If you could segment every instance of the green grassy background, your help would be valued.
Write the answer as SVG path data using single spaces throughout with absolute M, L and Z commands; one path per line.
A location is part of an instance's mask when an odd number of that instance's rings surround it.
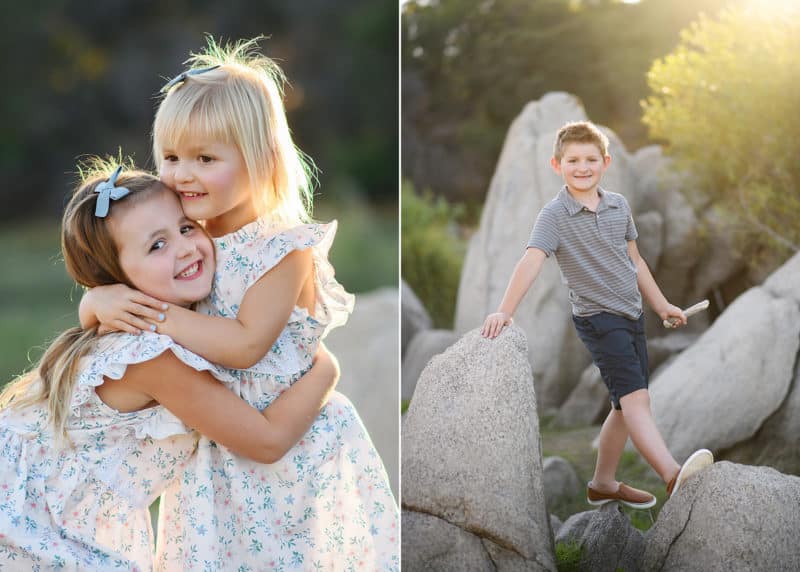
M 60 253 L 59 234 L 59 221 L 42 221 L 6 226 L 0 230 L 0 267 L 2 274 L 0 281 L 0 386 L 27 369 L 38 359 L 49 342 L 65 329 L 77 323 L 77 308 L 82 292 L 67 275 Z

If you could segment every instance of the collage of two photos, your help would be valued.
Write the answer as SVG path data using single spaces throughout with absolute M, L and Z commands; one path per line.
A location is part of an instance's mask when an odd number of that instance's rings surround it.
M 800 570 L 800 375 L 800 250 L 797 93 L 800 10 L 792 0 L 347 0 L 307 3 L 194 1 L 156 6 L 143 2 L 19 4 L 4 36 L 26 56 L 4 58 L 4 76 L 17 79 L 3 94 L 2 189 L 0 311 L 0 570 L 326 571 L 601 570 Z
M 797 370 L 800 215 L 797 162 L 799 122 L 793 106 L 800 76 L 795 57 L 800 16 L 796 3 L 777 0 L 478 2 L 405 2 L 401 11 L 401 158 L 402 402 L 401 473 L 402 565 L 405 570 L 792 570 L 800 565 L 796 536 L 800 528 L 800 393 Z

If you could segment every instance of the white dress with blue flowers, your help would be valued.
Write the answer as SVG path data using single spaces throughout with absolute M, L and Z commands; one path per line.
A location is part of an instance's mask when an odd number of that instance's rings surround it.
M 201 436 L 195 460 L 184 470 L 181 478 L 161 497 L 156 564 L 158 570 L 263 571 L 308 570 L 399 570 L 398 508 L 390 489 L 384 466 L 350 400 L 336 391 L 306 435 L 281 460 L 273 464 L 261 464 L 245 459 Z M 352 310 L 353 299 L 336 280 L 327 255 L 336 230 L 335 222 L 327 225 L 308 224 L 281 231 L 260 220 L 216 240 L 217 271 L 213 293 L 198 309 L 210 315 L 235 317 L 247 289 L 293 250 L 312 248 L 317 299 L 312 317 L 307 310 L 296 307 L 274 346 L 257 364 L 246 370 L 232 370 L 237 379 L 229 387 L 258 409 L 263 409 L 309 369 L 320 339 L 330 329 L 344 323 Z
M 67 421 L 68 442 L 55 438 L 45 402 L 0 410 L 0 570 L 26 571 L 65 570 L 71 571 L 152 570 L 154 542 L 148 507 L 186 465 L 196 448 L 198 435 L 190 431 L 168 411 L 160 406 L 127 413 L 118 412 L 101 401 L 94 388 L 109 380 L 121 379 L 128 364 L 146 362 L 169 349 L 181 360 L 197 370 L 210 370 L 218 379 L 229 380 L 224 371 L 173 343 L 169 337 L 147 333 L 140 335 L 110 334 L 97 339 L 88 355 L 81 359 Z

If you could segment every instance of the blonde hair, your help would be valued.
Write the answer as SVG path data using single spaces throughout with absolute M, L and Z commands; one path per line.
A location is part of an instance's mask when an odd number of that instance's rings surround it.
M 255 207 L 259 215 L 268 215 L 277 222 L 293 225 L 309 221 L 312 202 L 313 163 L 295 146 L 291 136 L 282 99 L 285 78 L 277 63 L 258 52 L 258 38 L 220 45 L 209 36 L 205 50 L 198 54 L 192 54 L 186 63 L 192 71 L 219 65 L 216 69 L 189 76 L 169 89 L 159 106 L 153 125 L 153 151 L 156 164 L 160 171 L 164 150 L 199 135 L 236 146 L 242 154 L 247 169 Z
M 78 284 L 88 288 L 118 283 L 134 286 L 119 264 L 119 251 L 108 226 L 108 220 L 157 193 L 171 192 L 156 176 L 142 171 L 122 170 L 116 182 L 116 186 L 129 188 L 130 193 L 121 199 L 111 201 L 109 213 L 104 219 L 94 215 L 98 194 L 94 191 L 98 184 L 109 179 L 110 175 L 123 161 L 115 159 L 90 158 L 79 167 L 82 181 L 72 195 L 63 215 L 61 238 L 62 251 L 67 271 Z M 85 331 L 76 326 L 61 334 L 48 347 L 35 369 L 21 376 L 7 385 L 0 395 L 0 408 L 19 407 L 47 400 L 49 414 L 57 435 L 66 436 L 66 425 L 80 361 L 91 349 L 96 337 L 96 327 Z
M 609 140 L 596 125 L 588 121 L 582 121 L 578 122 L 570 122 L 561 127 L 557 133 L 554 145 L 553 156 L 560 162 L 567 145 L 571 143 L 590 143 L 596 145 L 603 156 L 608 155 Z

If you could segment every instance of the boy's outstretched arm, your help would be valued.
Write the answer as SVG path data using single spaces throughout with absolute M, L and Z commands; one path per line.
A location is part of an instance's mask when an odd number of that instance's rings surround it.
M 513 314 L 524 296 L 537 278 L 546 257 L 545 252 L 538 248 L 529 247 L 516 265 L 511 277 L 503 298 L 496 312 L 487 316 L 481 330 L 481 335 L 492 339 L 498 336 L 504 327 L 511 323 Z
M 663 321 L 671 317 L 678 321 L 676 327 L 687 324 L 687 319 L 681 309 L 674 305 L 670 304 L 658 286 L 647 264 L 640 254 L 637 246 L 635 240 L 628 241 L 628 253 L 637 270 L 637 283 L 643 297 L 648 304 L 659 316 Z
M 292 251 L 247 290 L 236 318 L 213 317 L 172 305 L 166 313 L 167 320 L 157 324 L 157 332 L 170 336 L 179 344 L 210 361 L 229 368 L 242 369 L 250 367 L 266 355 L 287 323 L 303 288 L 313 271 L 313 257 L 311 249 Z

